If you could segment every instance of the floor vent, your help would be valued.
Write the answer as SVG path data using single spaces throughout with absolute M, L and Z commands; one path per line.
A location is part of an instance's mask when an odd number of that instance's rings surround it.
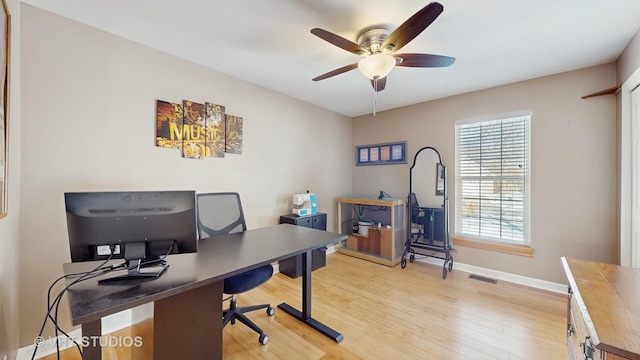
M 497 282 L 497 280 L 480 276 L 472 274 L 471 275 L 470 273 L 469 278 L 486 282 L 494 284 L 498 283 Z

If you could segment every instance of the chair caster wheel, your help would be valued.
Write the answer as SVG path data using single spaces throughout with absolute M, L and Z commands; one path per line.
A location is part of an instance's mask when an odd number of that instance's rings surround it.
M 267 306 L 266 313 L 267 315 L 272 316 L 275 314 L 275 308 L 269 306 L 268 308 Z
M 269 340 L 269 336 L 265 334 L 261 334 L 259 337 L 259 343 L 263 345 L 265 345 L 267 344 Z

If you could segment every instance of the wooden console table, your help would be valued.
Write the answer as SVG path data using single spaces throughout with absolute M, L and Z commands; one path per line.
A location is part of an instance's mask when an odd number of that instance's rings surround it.
M 406 201 L 402 199 L 386 198 L 381 199 L 370 197 L 339 197 L 338 202 L 338 218 L 340 226 L 340 233 L 349 235 L 346 241 L 339 247 L 338 252 L 392 267 L 400 263 L 406 238 L 406 223 L 405 219 L 406 207 Z M 375 224 L 381 223 L 382 227 L 371 226 L 368 236 L 358 234 L 352 234 L 352 222 L 358 220 L 358 214 L 356 210 L 359 206 L 365 217 Z
M 563 257 L 562 262 L 569 282 L 567 331 L 568 359 L 600 359 L 605 360 L 640 359 L 640 269 L 576 259 L 568 259 Z

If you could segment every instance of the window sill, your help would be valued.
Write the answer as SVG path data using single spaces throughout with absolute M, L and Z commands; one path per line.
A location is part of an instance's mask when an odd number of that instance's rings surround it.
M 521 256 L 529 257 L 533 257 L 534 249 L 528 246 L 513 245 L 509 244 L 494 242 L 485 241 L 465 238 L 457 237 L 453 237 L 453 245 L 467 247 L 484 250 L 497 252 Z

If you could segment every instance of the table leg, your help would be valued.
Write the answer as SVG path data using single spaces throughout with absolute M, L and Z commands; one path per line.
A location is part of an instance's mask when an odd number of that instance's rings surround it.
M 317 331 L 339 343 L 344 339 L 343 335 L 311 317 L 311 283 L 312 261 L 312 250 L 302 255 L 302 266 L 303 270 L 302 287 L 302 312 L 285 303 L 282 303 L 277 307 L 308 325 Z
M 102 355 L 100 339 L 101 335 L 101 319 L 88 323 L 82 324 L 83 345 L 88 345 L 83 347 L 82 351 L 84 360 L 100 360 Z
M 155 302 L 154 307 L 153 332 L 153 359 L 222 359 L 222 280 L 214 283 L 187 291 Z

